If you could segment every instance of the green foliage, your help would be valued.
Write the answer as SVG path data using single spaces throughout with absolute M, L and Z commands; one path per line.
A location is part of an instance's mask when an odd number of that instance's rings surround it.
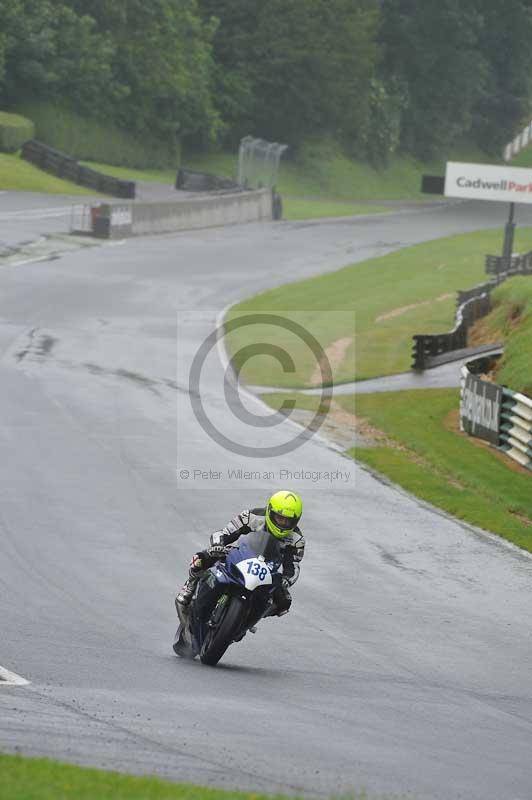
M 361 140 L 369 160 L 376 165 L 388 165 L 391 157 L 399 148 L 401 137 L 401 130 L 402 110 L 405 104 L 405 96 L 401 94 L 401 90 L 397 82 L 390 81 L 388 86 L 376 78 L 372 78 L 369 99 L 369 111 L 365 136 Z
M 10 105 L 37 98 L 72 109 L 99 122 L 111 123 L 138 136 L 153 136 L 167 142 L 166 147 L 175 149 L 178 135 L 199 133 L 205 140 L 215 138 L 221 123 L 212 103 L 210 87 L 212 62 L 209 40 L 212 33 L 211 26 L 202 24 L 196 12 L 196 0 L 154 0 L 148 4 L 141 0 L 97 0 L 88 6 L 76 0 L 0 0 L 2 15 L 2 31 L 0 35 L 0 101 Z
M 16 152 L 25 142 L 34 137 L 34 125 L 32 121 L 20 115 L 4 112 L 0 112 L 0 151 L 7 152 Z
M 332 136 L 352 155 L 381 167 L 400 150 L 422 160 L 446 155 L 456 141 L 466 136 L 489 152 L 497 153 L 528 115 L 532 100 L 532 76 L 528 63 L 528 44 L 532 35 L 532 11 L 527 0 L 323 0 L 91 0 L 0 0 L 0 104 L 9 108 L 37 100 L 72 110 L 81 116 L 128 132 L 138 139 L 153 138 L 165 143 L 161 150 L 175 152 L 178 139 L 198 152 L 216 146 L 222 139 L 234 149 L 242 135 L 250 134 L 288 143 L 295 154 L 309 138 Z
M 403 98 L 401 125 L 401 146 L 419 157 L 430 157 L 443 152 L 454 142 L 465 135 L 472 135 L 479 147 L 496 152 L 502 144 L 514 135 L 523 116 L 528 114 L 532 95 L 532 83 L 528 60 L 528 43 L 532 35 L 532 13 L 527 0 L 474 0 L 468 3 L 453 0 L 383 0 L 379 39 L 382 52 L 380 75 L 391 94 Z
M 82 111 L 91 110 L 101 97 L 105 97 L 110 105 L 120 92 L 120 86 L 114 81 L 111 68 L 113 45 L 110 38 L 97 30 L 95 20 L 88 16 L 76 14 L 66 2 L 53 2 L 49 0 L 2 0 L 2 42 L 3 79 L 0 85 L 0 95 L 9 104 L 21 98 L 45 95 L 54 101 L 64 97 Z
M 220 21 L 214 39 L 215 60 L 220 67 L 218 74 L 220 108 L 233 116 L 227 120 L 240 133 L 249 132 L 296 146 L 310 133 L 330 133 L 350 143 L 355 142 L 368 116 L 370 85 L 377 54 L 375 35 L 378 18 L 378 3 L 373 0 L 274 0 L 264 3 L 257 0 L 248 0 L 245 4 L 236 0 L 199 0 L 205 18 L 215 17 Z
M 124 87 L 124 97 L 115 104 L 112 116 L 118 124 L 140 134 L 150 133 L 174 143 L 177 136 L 201 133 L 205 141 L 215 139 L 221 122 L 213 106 L 210 88 L 213 66 L 209 41 L 213 32 L 213 25 L 202 23 L 197 13 L 196 0 L 152 0 L 148 3 L 143 0 L 94 0 L 90 6 L 90 13 L 96 21 L 98 29 L 112 40 L 114 47 L 112 62 L 113 73 L 120 76 L 121 83 Z M 81 13 L 86 6 L 85 0 L 71 0 L 71 4 Z
M 37 138 L 45 143 L 79 159 L 99 161 L 129 167 L 175 167 L 179 161 L 179 150 L 175 142 L 158 139 L 154 135 L 146 134 L 136 136 L 121 129 L 109 122 L 103 122 L 83 117 L 68 109 L 48 103 L 26 102 L 17 107 L 35 121 Z
M 529 47 L 532 36 L 532 10 L 529 3 L 524 0 L 476 0 L 475 4 L 483 17 L 483 26 L 478 48 L 489 66 L 482 94 L 476 106 L 473 127 L 475 138 L 481 147 L 500 153 L 503 145 L 513 138 L 520 129 L 522 122 L 529 122 L 532 91 L 532 74 L 530 68 Z
M 383 0 L 383 19 L 381 31 L 381 40 L 384 50 L 382 73 L 386 81 L 392 76 L 406 88 L 406 102 L 403 111 L 401 141 L 406 150 L 428 158 L 440 152 L 444 146 L 462 136 L 471 129 L 473 108 L 485 85 L 487 66 L 478 48 L 478 41 L 482 27 L 482 17 L 469 5 L 456 0 Z

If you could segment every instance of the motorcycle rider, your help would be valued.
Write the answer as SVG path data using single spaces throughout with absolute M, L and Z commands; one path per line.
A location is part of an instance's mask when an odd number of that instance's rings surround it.
M 179 614 L 178 606 L 185 607 L 189 605 L 198 582 L 203 573 L 226 555 L 230 546 L 241 536 L 253 531 L 268 530 L 279 542 L 283 557 L 283 583 L 273 594 L 274 606 L 269 615 L 281 616 L 289 611 L 292 600 L 289 589 L 299 577 L 300 563 L 304 555 L 305 540 L 298 526 L 302 511 L 302 501 L 298 495 L 289 491 L 281 490 L 273 494 L 269 499 L 265 508 L 256 508 L 243 511 L 235 517 L 222 529 L 212 534 L 210 538 L 210 546 L 204 550 L 194 554 L 190 562 L 188 578 L 175 599 L 176 608 Z

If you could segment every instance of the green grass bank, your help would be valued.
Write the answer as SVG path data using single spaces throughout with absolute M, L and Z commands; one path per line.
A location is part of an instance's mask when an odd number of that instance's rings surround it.
M 59 105 L 36 100 L 19 104 L 14 110 L 34 121 L 36 138 L 52 147 L 77 158 L 108 162 L 126 167 L 175 168 L 180 160 L 180 149 L 178 143 L 173 138 L 166 141 L 147 135 L 140 138 L 133 135 L 128 131 L 101 121 L 81 116 L 75 112 Z
M 276 800 L 282 800 L 282 796 L 228 791 L 199 787 L 188 784 L 172 783 L 151 777 L 133 777 L 117 773 L 73 766 L 42 759 L 31 759 L 0 754 L 0 797 L 4 800 Z M 350 795 L 350 800 L 370 800 L 365 793 Z
M 461 520 L 496 534 L 532 553 L 532 477 L 529 472 L 486 444 L 459 431 L 459 389 L 433 390 L 418 390 L 336 397 L 334 405 L 351 416 L 353 429 L 361 428 L 374 439 L 374 446 L 352 449 L 349 454 L 415 495 Z M 269 406 L 277 409 L 286 398 L 294 398 L 298 409 L 318 410 L 319 398 L 295 394 L 263 395 Z
M 485 154 L 466 143 L 458 147 L 443 158 L 429 162 L 424 162 L 408 157 L 398 155 L 391 157 L 386 165 L 375 167 L 365 161 L 348 157 L 334 141 L 325 139 L 310 141 L 301 146 L 295 158 L 289 151 L 281 160 L 278 189 L 284 197 L 288 197 L 370 202 L 386 200 L 415 200 L 427 202 L 431 197 L 420 193 L 421 177 L 424 173 L 444 174 L 446 160 L 470 161 L 484 163 L 493 161 Z M 231 176 L 237 174 L 237 155 L 221 153 L 185 154 L 182 162 L 192 169 Z
M 304 144 L 295 158 L 282 157 L 277 188 L 284 198 L 317 203 L 323 202 L 376 203 L 383 200 L 394 201 L 412 200 L 422 202 L 434 199 L 420 192 L 421 177 L 423 173 L 443 174 L 445 167 L 445 159 L 432 162 L 421 162 L 409 157 L 395 156 L 384 166 L 377 168 L 367 163 L 347 157 L 334 142 L 321 140 Z M 232 153 L 218 151 L 203 153 L 183 152 L 181 159 L 182 165 L 190 169 L 235 178 L 238 168 L 238 157 L 236 152 Z M 173 167 L 154 171 L 155 164 L 147 162 L 142 169 L 127 169 L 128 163 L 113 160 L 107 155 L 103 160 L 108 171 L 110 163 L 127 171 L 109 173 L 126 179 L 175 181 L 175 171 Z M 455 160 L 486 161 L 487 157 L 477 150 L 465 146 L 451 155 Z
M 518 276 L 510 279 L 498 287 L 492 294 L 493 310 L 480 323 L 484 331 L 491 336 L 492 340 L 504 342 L 505 352 L 495 372 L 495 381 L 507 386 L 515 391 L 522 392 L 532 397 L 532 276 Z
M 317 198 L 301 198 L 284 195 L 283 200 L 283 219 L 295 221 L 316 218 L 330 218 L 389 212 L 389 207 L 368 204 L 359 204 L 341 200 L 337 201 Z M 151 169 L 143 170 L 120 167 L 104 163 L 88 161 L 84 164 L 109 175 L 126 180 L 153 182 L 174 185 L 176 176 L 176 169 L 170 169 L 163 170 Z M 227 167 L 223 159 L 216 159 L 215 163 L 208 169 L 202 170 L 217 174 L 224 174 Z M 236 157 L 232 158 L 233 165 L 236 171 Z
M 0 153 L 0 190 L 23 191 L 73 195 L 95 195 L 95 192 L 84 188 L 76 184 L 56 177 L 40 169 L 25 161 L 17 154 Z
M 234 306 L 229 312 L 227 320 L 254 313 L 279 313 L 295 320 L 313 334 L 330 356 L 334 380 L 338 383 L 364 379 L 409 370 L 411 363 L 413 333 L 443 333 L 454 326 L 456 290 L 469 288 L 485 280 L 484 254 L 500 250 L 501 233 L 498 229 L 444 238 L 418 245 L 381 257 L 348 266 L 336 272 L 270 290 Z M 233 332 L 228 338 L 229 352 L 236 353 L 245 347 L 265 340 L 288 350 L 294 359 L 296 372 L 285 371 L 277 361 L 269 356 L 258 356 L 248 360 L 241 372 L 247 383 L 291 388 L 312 386 L 317 361 L 304 342 L 280 327 L 250 325 Z M 523 251 L 532 249 L 532 228 L 519 228 L 516 233 L 516 248 Z

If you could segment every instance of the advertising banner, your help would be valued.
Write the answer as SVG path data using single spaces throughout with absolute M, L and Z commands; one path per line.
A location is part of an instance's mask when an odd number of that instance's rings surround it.
M 447 162 L 444 195 L 451 197 L 519 203 L 532 203 L 532 169 L 456 162 Z
M 500 415 L 502 399 L 502 387 L 480 379 L 471 374 L 466 377 L 465 385 L 462 392 L 460 407 L 461 426 L 464 431 L 471 435 L 488 441 L 494 445 L 498 445 Z

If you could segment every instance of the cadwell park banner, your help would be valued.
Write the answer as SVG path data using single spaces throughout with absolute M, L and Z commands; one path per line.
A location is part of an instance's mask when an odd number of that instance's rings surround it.
M 451 197 L 518 203 L 532 203 L 532 169 L 455 162 L 447 162 L 444 195 Z
M 462 430 L 475 437 L 484 439 L 495 445 L 499 445 L 499 426 L 501 407 L 503 395 L 502 387 L 480 379 L 473 375 L 469 374 L 466 379 L 461 395 L 460 410 L 460 417 Z

